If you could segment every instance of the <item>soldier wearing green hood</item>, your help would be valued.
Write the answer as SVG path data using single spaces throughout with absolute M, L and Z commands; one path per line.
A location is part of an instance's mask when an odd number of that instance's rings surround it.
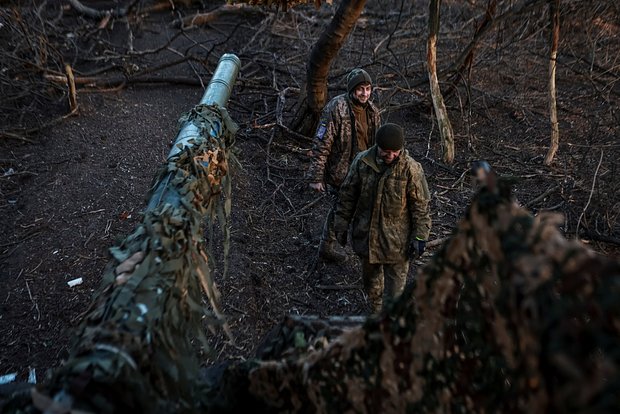
M 380 125 L 380 117 L 378 108 L 369 100 L 372 90 L 372 80 L 370 76 L 365 70 L 357 68 L 352 70 L 347 77 L 347 93 L 335 97 L 324 108 L 314 137 L 315 141 L 311 165 L 307 175 L 310 182 L 310 188 L 319 192 L 325 192 L 328 185 L 336 196 L 349 168 L 351 162 L 356 154 L 369 148 L 374 144 L 374 137 L 377 129 Z M 319 248 L 319 253 L 321 258 L 328 261 L 344 261 L 347 257 L 337 244 L 333 228 L 334 208 L 328 214 L 324 227 Z
M 335 214 L 334 227 L 337 239 L 342 246 L 346 245 L 350 226 L 353 251 L 361 258 L 364 288 L 374 313 L 381 310 L 384 297 L 394 297 L 402 292 L 406 281 L 410 258 L 422 255 L 430 233 L 431 221 L 429 210 L 430 196 L 426 179 L 421 164 L 413 159 L 404 148 L 404 134 L 402 128 L 389 122 L 378 129 L 374 146 L 356 156 L 341 187 Z

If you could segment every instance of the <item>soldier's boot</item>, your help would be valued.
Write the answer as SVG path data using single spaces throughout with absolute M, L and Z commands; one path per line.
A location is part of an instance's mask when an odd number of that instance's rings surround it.
M 345 262 L 348 257 L 344 250 L 337 242 L 333 241 L 329 241 L 321 240 L 319 248 L 319 256 L 323 261 L 328 262 Z

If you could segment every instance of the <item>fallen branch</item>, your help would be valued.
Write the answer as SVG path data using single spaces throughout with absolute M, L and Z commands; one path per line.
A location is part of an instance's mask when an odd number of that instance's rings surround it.
M 65 65 L 66 77 L 67 83 L 69 87 L 68 95 L 69 99 L 69 103 L 71 112 L 77 112 L 78 108 L 77 99 L 77 94 L 75 80 L 72 68 L 69 64 Z
M 241 3 L 236 4 L 225 4 L 212 11 L 204 13 L 197 13 L 192 16 L 186 17 L 179 21 L 174 22 L 174 27 L 188 28 L 202 26 L 210 23 L 226 15 L 235 13 L 252 11 L 257 12 L 261 12 L 260 9 Z
M 68 0 L 69 3 L 75 11 L 82 15 L 95 19 L 104 19 L 105 24 L 101 23 L 100 22 L 100 26 L 104 27 L 107 21 L 110 17 L 123 17 L 127 15 L 140 0 L 134 0 L 125 7 L 120 7 L 116 9 L 102 10 L 98 10 L 84 5 L 78 0 Z
M 361 285 L 316 285 L 315 287 L 316 289 L 325 290 L 339 291 L 344 290 L 354 290 L 361 289 Z
M 615 237 L 597 233 L 587 231 L 580 236 L 591 240 L 598 241 L 610 244 L 614 244 L 620 246 L 620 238 Z
M 533 199 L 527 202 L 524 206 L 529 208 L 530 207 L 543 200 L 550 195 L 561 189 L 562 188 L 558 185 L 554 185 L 554 186 L 549 187 L 546 191 L 541 194 Z

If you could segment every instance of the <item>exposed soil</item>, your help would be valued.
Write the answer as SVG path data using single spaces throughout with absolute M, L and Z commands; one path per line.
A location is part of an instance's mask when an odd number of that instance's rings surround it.
M 349 249 L 349 260 L 342 264 L 316 263 L 316 249 L 330 200 L 310 192 L 304 179 L 310 144 L 274 127 L 278 93 L 286 98 L 282 115 L 286 124 L 294 117 L 309 49 L 336 9 L 325 4 L 318 10 L 302 6 L 289 13 L 247 10 L 226 14 L 202 28 L 187 30 L 160 53 L 144 56 L 128 56 L 123 62 L 143 68 L 174 60 L 190 52 L 202 56 L 203 62 L 189 61 L 155 72 L 163 81 L 131 84 L 113 91 L 78 90 L 79 113 L 42 130 L 27 142 L 2 136 L 0 146 L 0 375 L 16 372 L 23 381 L 32 367 L 39 377 L 66 358 L 72 333 L 91 299 L 108 258 L 107 249 L 130 232 L 140 220 L 151 181 L 175 137 L 177 119 L 197 103 L 221 53 L 238 53 L 243 67 L 228 108 L 241 127 L 237 139 L 237 157 L 241 166 L 234 171 L 232 238 L 229 274 L 223 278 L 219 249 L 214 253 L 220 264 L 216 279 L 222 294 L 223 306 L 236 340 L 233 345 L 220 334 L 211 337 L 216 359 L 249 357 L 263 334 L 286 314 L 359 315 L 369 312 L 361 287 L 359 261 Z M 364 66 L 376 80 L 374 101 L 387 110 L 382 119 L 405 125 L 408 151 L 424 165 L 432 194 L 433 240 L 448 236 L 474 191 L 466 173 L 470 160 L 487 159 L 500 175 L 515 176 L 515 196 L 535 213 L 549 209 L 565 215 L 564 231 L 573 238 L 579 225 L 579 236 L 601 254 L 617 255 L 620 238 L 619 132 L 620 110 L 620 28 L 603 15 L 585 15 L 578 21 L 576 11 L 565 12 L 557 77 L 561 143 L 555 162 L 549 168 L 542 165 L 550 134 L 547 105 L 548 17 L 540 9 L 514 20 L 507 19 L 481 44 L 466 88 L 462 81 L 447 101 L 457 140 L 456 162 L 449 167 L 440 162 L 439 139 L 429 100 L 425 74 L 427 2 L 371 2 L 331 68 L 330 97 L 343 92 L 345 74 L 354 66 Z M 179 8 L 177 12 L 161 11 L 118 20 L 96 34 L 105 41 L 92 50 L 126 52 L 127 28 L 131 26 L 135 51 L 157 48 L 178 31 L 169 24 L 179 15 L 190 15 L 198 9 Z M 439 68 L 448 67 L 472 37 L 472 20 L 482 14 L 485 7 L 447 1 L 444 7 L 439 50 Z M 47 108 L 35 105 L 23 119 L 3 107 L 6 131 L 28 120 L 43 122 L 67 111 L 66 96 Z M 63 20 L 66 30 L 97 24 L 65 10 Z M 105 60 L 75 59 L 75 66 L 84 74 L 104 64 Z M 70 288 L 66 282 L 81 277 L 84 283 Z

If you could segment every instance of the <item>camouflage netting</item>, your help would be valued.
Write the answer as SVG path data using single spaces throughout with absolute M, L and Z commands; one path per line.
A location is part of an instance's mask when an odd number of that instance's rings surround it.
M 218 309 L 218 293 L 212 280 L 203 239 L 202 218 L 218 219 L 227 233 L 226 219 L 230 212 L 230 180 L 228 173 L 229 150 L 237 127 L 224 110 L 215 106 L 199 105 L 181 120 L 181 125 L 191 122 L 199 128 L 200 136 L 190 140 L 182 150 L 171 158 L 155 179 L 150 203 L 141 225 L 119 245 L 110 249 L 113 257 L 105 272 L 102 285 L 83 321 L 69 359 L 43 387 L 31 390 L 32 403 L 38 410 L 61 413 L 74 409 L 100 413 L 120 412 L 139 407 L 141 412 L 168 412 L 191 411 L 198 377 L 197 340 L 207 349 L 203 320 L 206 316 L 210 325 L 223 324 Z M 202 302 L 202 290 L 206 293 L 213 310 L 206 312 Z
M 209 412 L 240 412 L 245 409 L 280 412 L 615 412 L 620 406 L 620 263 L 600 257 L 576 241 L 567 241 L 556 228 L 560 217 L 550 214 L 533 217 L 513 202 L 505 191 L 482 189 L 451 239 L 420 274 L 416 286 L 409 286 L 402 297 L 379 316 L 370 318 L 362 327 L 350 330 L 318 350 L 310 347 L 306 353 L 280 351 L 278 360 L 256 360 L 228 366 L 203 397 Z M 306 341 L 299 332 L 309 332 L 302 327 L 288 337 L 290 349 Z

